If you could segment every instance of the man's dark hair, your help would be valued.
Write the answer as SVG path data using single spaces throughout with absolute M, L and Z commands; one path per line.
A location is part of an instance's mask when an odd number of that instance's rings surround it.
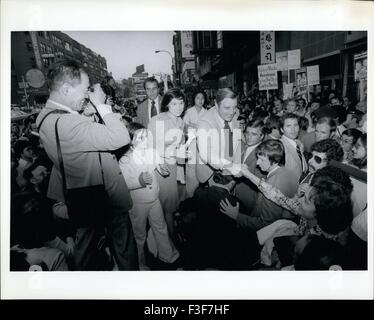
M 284 126 L 285 120 L 290 119 L 297 119 L 295 120 L 299 121 L 299 116 L 293 113 L 287 113 L 282 116 L 281 116 L 279 121 L 280 123 L 280 128 L 283 128 Z
M 234 178 L 230 175 L 223 175 L 223 174 L 219 172 L 215 172 L 213 175 L 213 181 L 218 184 L 225 185 L 229 184 L 233 179 Z
M 325 153 L 328 161 L 334 160 L 339 162 L 343 162 L 344 152 L 341 146 L 336 140 L 329 138 L 314 143 L 311 148 L 311 151 L 313 151 L 321 153 Z
M 281 166 L 285 166 L 285 154 L 284 147 L 281 141 L 273 139 L 269 139 L 269 140 L 264 141 L 257 147 L 257 151 L 256 152 L 257 156 L 262 155 L 268 157 L 269 160 L 271 164 L 275 163 Z
M 81 81 L 81 72 L 87 73 L 82 67 L 78 61 L 68 59 L 64 59 L 58 61 L 52 65 L 47 74 L 47 78 L 49 87 L 52 91 L 58 89 L 61 85 L 65 83 L 69 83 L 75 85 Z
M 266 134 L 270 134 L 274 128 L 280 130 L 280 119 L 279 117 L 275 115 L 271 115 L 265 122 L 264 131 Z
M 353 142 L 352 140 L 353 146 L 357 141 L 363 134 L 360 130 L 353 128 L 350 129 L 348 129 L 342 132 L 342 136 L 345 135 L 349 137 L 353 137 Z
M 144 82 L 144 90 L 146 87 L 146 83 L 150 82 L 151 83 L 156 83 L 157 87 L 159 87 L 159 83 L 157 79 L 154 77 L 149 77 L 145 79 Z
M 353 214 L 351 198 L 351 194 L 353 187 L 348 174 L 338 168 L 327 166 L 317 171 L 312 178 L 311 185 L 315 190 L 314 201 L 316 212 L 316 219 L 318 224 L 322 230 L 330 234 L 336 235 L 345 230 L 351 225 L 353 218 Z
M 316 125 L 319 124 L 326 124 L 330 126 L 330 132 L 332 132 L 336 130 L 336 122 L 333 118 L 329 117 L 322 117 L 317 120 Z
M 229 88 L 222 88 L 217 91 L 216 98 L 216 102 L 218 105 L 226 98 L 232 99 L 236 99 L 238 94 Z
M 253 128 L 260 128 L 262 133 L 263 133 L 263 129 L 265 124 L 264 123 L 262 119 L 255 119 L 248 121 L 245 127 L 245 128 L 244 132 L 248 127 Z

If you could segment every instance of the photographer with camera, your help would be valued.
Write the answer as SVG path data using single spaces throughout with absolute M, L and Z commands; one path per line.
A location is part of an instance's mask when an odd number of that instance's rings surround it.
M 93 87 L 93 92 L 89 91 L 89 79 L 87 74 L 77 62 L 69 60 L 63 60 L 54 64 L 48 72 L 48 79 L 50 83 L 50 96 L 44 108 L 39 115 L 36 122 L 38 127 L 41 140 L 49 157 L 54 164 L 52 169 L 48 192 L 48 198 L 67 203 L 69 218 L 76 228 L 76 245 L 74 255 L 75 270 L 98 270 L 95 260 L 98 255 L 98 244 L 105 232 L 110 244 L 111 249 L 120 270 L 137 270 L 137 251 L 128 211 L 132 206 L 131 198 L 115 157 L 110 152 L 126 145 L 130 142 L 128 131 L 120 119 L 120 115 L 112 113 L 111 106 L 104 104 L 105 95 L 98 84 Z M 95 122 L 94 117 L 89 117 L 79 113 L 82 109 L 83 104 L 88 97 L 95 110 L 96 115 L 103 123 Z

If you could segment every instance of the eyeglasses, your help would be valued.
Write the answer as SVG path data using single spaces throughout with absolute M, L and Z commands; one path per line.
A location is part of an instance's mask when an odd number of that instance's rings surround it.
M 313 157 L 317 164 L 320 164 L 321 162 L 325 162 L 328 160 L 326 158 L 324 159 L 316 155 L 313 156 Z

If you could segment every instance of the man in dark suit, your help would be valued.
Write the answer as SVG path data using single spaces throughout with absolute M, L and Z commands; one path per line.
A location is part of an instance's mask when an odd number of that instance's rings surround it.
M 150 77 L 145 80 L 144 85 L 147 97 L 144 101 L 140 103 L 137 109 L 137 116 L 135 121 L 141 124 L 145 127 L 147 127 L 150 119 L 154 116 L 160 113 L 161 101 L 161 97 L 159 94 L 159 84 L 156 78 Z
M 282 136 L 280 140 L 283 144 L 285 153 L 285 167 L 296 174 L 299 180 L 307 170 L 307 164 L 304 154 L 303 156 L 304 148 L 302 143 L 297 139 L 300 129 L 298 121 L 299 117 L 295 114 L 291 113 L 288 113 L 280 118 L 281 130 Z
M 248 169 L 254 174 L 260 178 L 266 177 L 257 167 L 256 164 L 257 160 L 256 151 L 257 146 L 263 141 L 264 137 L 263 129 L 264 127 L 264 122 L 261 120 L 255 119 L 250 121 L 249 121 L 245 128 L 244 133 L 244 140 L 242 143 L 241 148 L 238 148 L 236 152 L 235 157 L 241 163 L 247 165 Z M 258 194 L 258 190 L 256 186 L 250 181 L 243 177 L 237 178 L 237 184 L 235 188 L 235 193 L 238 199 L 242 202 L 245 207 L 246 212 L 251 212 L 256 201 Z M 241 151 L 239 156 L 239 151 Z

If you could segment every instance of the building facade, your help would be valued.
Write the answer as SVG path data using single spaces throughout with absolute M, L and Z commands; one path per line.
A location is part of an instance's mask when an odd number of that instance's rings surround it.
M 37 69 L 41 71 L 45 78 L 49 66 L 57 60 L 61 58 L 70 58 L 79 61 L 84 67 L 89 75 L 92 83 L 100 82 L 108 73 L 106 59 L 73 39 L 64 33 L 56 31 L 26 31 L 22 32 L 11 32 L 11 104 L 21 104 L 25 103 L 25 92 L 24 88 L 26 85 L 26 91 L 29 96 L 29 101 L 31 105 L 33 102 L 44 103 L 49 93 L 46 83 L 39 87 L 34 87 L 28 83 L 27 79 L 28 71 Z
M 195 58 L 196 70 L 200 86 L 212 93 L 220 87 L 229 87 L 245 94 L 256 88 L 258 83 L 257 66 L 261 64 L 260 49 L 260 31 L 193 31 L 192 35 L 193 41 L 193 53 Z M 275 52 L 300 49 L 301 53 L 301 67 L 315 65 L 319 65 L 320 83 L 318 89 L 322 95 L 334 90 L 338 95 L 358 98 L 358 83 L 354 78 L 354 55 L 367 51 L 367 32 L 363 31 L 275 31 Z

